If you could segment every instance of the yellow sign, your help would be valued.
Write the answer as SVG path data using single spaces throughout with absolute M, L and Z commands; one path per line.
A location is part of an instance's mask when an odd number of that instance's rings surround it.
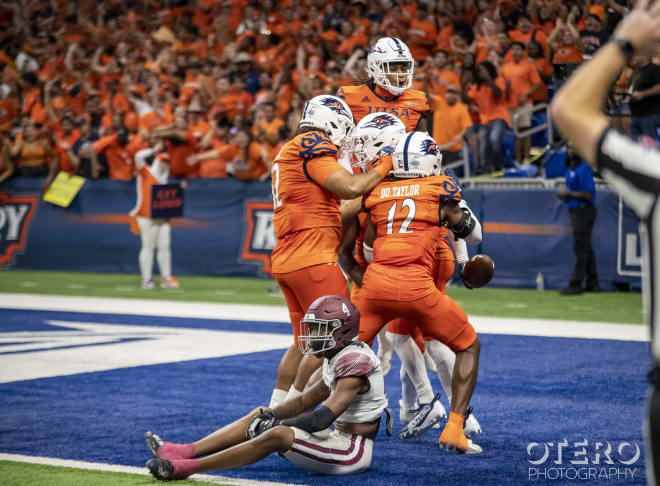
M 60 171 L 44 195 L 43 200 L 62 207 L 68 207 L 82 187 L 85 181 L 83 177 L 72 175 L 62 171 Z

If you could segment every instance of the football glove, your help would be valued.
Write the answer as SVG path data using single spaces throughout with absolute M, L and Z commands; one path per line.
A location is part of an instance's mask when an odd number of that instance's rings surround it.
M 267 408 L 264 412 L 257 416 L 252 419 L 246 430 L 246 438 L 249 440 L 254 438 L 258 436 L 274 426 L 276 421 L 274 412 Z
M 466 262 L 459 264 L 459 276 L 461 280 L 466 288 L 471 290 L 474 288 L 465 280 L 464 275 L 464 270 L 466 263 Z

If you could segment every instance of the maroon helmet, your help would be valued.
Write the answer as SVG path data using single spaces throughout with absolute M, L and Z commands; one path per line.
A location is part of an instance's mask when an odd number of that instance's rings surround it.
M 300 322 L 300 334 L 298 338 L 298 344 L 303 354 L 312 353 L 323 358 L 328 351 L 341 349 L 358 336 L 360 319 L 359 311 L 352 302 L 342 296 L 328 295 L 319 298 L 313 302 Z

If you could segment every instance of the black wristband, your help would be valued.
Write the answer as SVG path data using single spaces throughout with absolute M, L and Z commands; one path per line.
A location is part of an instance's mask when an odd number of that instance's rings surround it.
M 631 60 L 635 53 L 635 48 L 629 40 L 622 38 L 614 38 L 610 41 L 617 46 L 625 57 L 627 62 Z
M 334 421 L 336 417 L 335 416 L 330 409 L 325 406 L 322 406 L 313 412 L 304 414 L 294 418 L 277 421 L 275 425 L 283 425 L 298 428 L 307 432 L 312 433 L 328 428 Z

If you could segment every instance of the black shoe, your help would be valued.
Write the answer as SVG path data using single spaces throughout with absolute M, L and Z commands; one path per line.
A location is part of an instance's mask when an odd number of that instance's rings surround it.
M 577 295 L 581 295 L 583 293 L 583 289 L 580 287 L 568 286 L 570 287 L 562 288 L 559 293 L 559 294 L 565 296 Z
M 157 435 L 150 431 L 145 432 L 145 439 L 148 447 L 154 457 L 158 456 L 157 452 L 160 447 L 164 444 L 164 441 Z
M 587 292 L 592 292 L 597 293 L 602 292 L 602 290 L 599 286 L 598 284 L 595 285 L 586 287 L 584 290 Z
M 157 479 L 163 481 L 172 479 L 174 471 L 174 466 L 170 461 L 160 458 L 153 458 L 148 461 L 146 465 L 152 475 Z

